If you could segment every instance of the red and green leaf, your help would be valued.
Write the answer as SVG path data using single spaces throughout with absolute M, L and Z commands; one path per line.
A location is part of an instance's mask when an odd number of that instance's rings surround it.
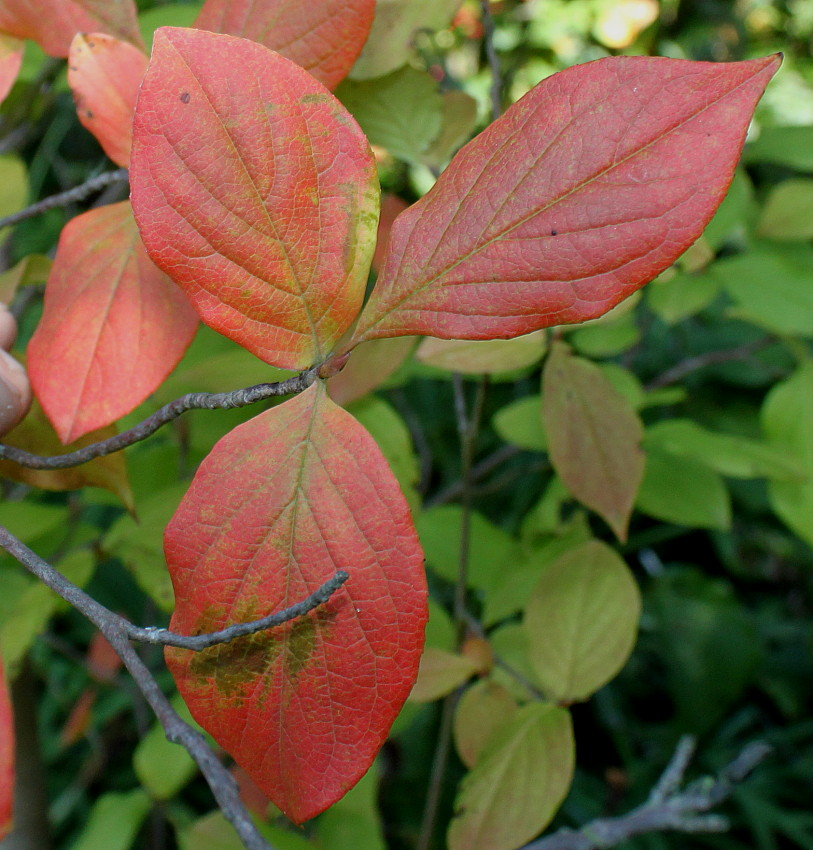
M 720 65 L 650 57 L 614 57 L 571 68 L 544 80 L 457 154 L 431 191 L 395 221 L 387 260 L 353 337 L 353 343 L 377 337 L 418 334 L 441 337 L 479 339 L 520 335 L 550 325 L 579 322 L 602 315 L 673 262 L 701 233 L 729 187 L 755 103 L 780 64 L 780 56 Z
M 78 32 L 103 32 L 141 47 L 143 46 L 137 22 L 135 3 L 130 0 L 4 0 L 0 5 L 0 29 L 19 38 L 35 40 L 45 52 L 53 56 L 64 57 L 68 56 L 71 41 Z
M 131 175 L 133 204 L 144 241 L 153 260 L 184 288 L 205 322 L 272 365 L 295 369 L 322 361 L 356 317 L 363 296 L 376 234 L 379 192 L 375 164 L 366 139 L 351 116 L 327 90 L 300 67 L 264 47 L 246 40 L 202 31 L 162 28 L 156 34 L 152 58 L 140 93 L 135 119 Z
M 95 136 L 110 159 L 122 167 L 128 167 L 132 140 L 132 121 L 139 87 L 148 63 L 146 55 L 131 44 L 101 33 L 78 33 L 72 42 L 68 62 L 68 81 L 73 93 L 80 122 Z
M 22 62 L 24 45 L 23 41 L 13 36 L 0 32 L 0 104 L 5 99 L 12 87 L 18 75 Z
M 198 319 L 180 290 L 150 261 L 141 242 L 128 201 L 96 209 L 74 218 L 63 230 L 46 290 L 43 316 L 28 346 L 28 369 L 34 391 L 63 443 L 68 443 L 93 430 L 112 423 L 142 402 L 166 377 L 180 359 L 195 333 Z
M 543 371 L 542 416 L 552 465 L 572 495 L 603 517 L 620 540 L 626 540 L 629 521 L 644 474 L 646 458 L 641 446 L 644 428 L 630 401 L 616 389 L 599 366 L 588 360 L 573 355 L 565 343 L 555 343 Z
M 241 36 L 269 47 L 307 70 L 327 87 L 332 89 L 346 76 L 359 54 L 369 34 L 375 11 L 375 0 L 312 0 L 304 4 L 299 0 L 206 0 L 194 25 L 201 29 Z
M 412 686 L 418 668 L 427 613 L 423 557 L 404 497 L 374 440 L 351 416 L 329 400 L 321 381 L 296 397 L 238 427 L 217 444 L 200 469 L 165 534 L 165 550 L 178 604 L 171 623 L 174 630 L 191 635 L 258 618 L 304 598 L 341 568 L 351 578 L 327 603 L 297 621 L 197 653 L 168 649 L 167 662 L 195 719 L 232 755 L 276 805 L 298 823 L 312 817 L 340 798 L 366 772 Z
M 9 691 L 2 665 L 0 662 L 0 840 L 6 837 L 13 827 L 14 790 L 15 786 L 15 740 L 13 711 Z

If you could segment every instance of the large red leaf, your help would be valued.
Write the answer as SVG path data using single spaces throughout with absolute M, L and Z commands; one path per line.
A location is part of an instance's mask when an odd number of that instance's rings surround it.
M 0 32 L 0 104 L 6 98 L 17 77 L 22 63 L 24 43 L 15 37 Z
M 375 11 L 375 0 L 310 0 L 306 3 L 296 0 L 206 0 L 194 25 L 199 28 L 248 38 L 274 50 L 306 69 L 331 90 L 345 77 L 357 58 L 369 34 Z
M 139 97 L 135 120 L 131 173 L 132 199 L 141 234 L 153 260 L 185 289 L 206 323 L 269 363 L 284 368 L 302 368 L 322 360 L 353 321 L 361 304 L 375 240 L 379 192 L 375 164 L 366 139 L 351 116 L 322 85 L 297 65 L 252 41 L 195 30 L 160 28 L 156 34 L 152 58 Z
M 10 696 L 2 665 L 0 663 L 0 841 L 11 831 L 13 824 L 13 812 L 15 777 L 15 742 L 13 714 Z
M 699 236 L 727 191 L 754 106 L 782 59 L 774 57 L 721 65 L 650 57 L 613 57 L 568 69 L 543 81 L 458 154 L 430 192 L 395 221 L 388 258 L 353 340 L 411 334 L 474 339 L 515 336 L 555 324 L 578 322 L 601 315 L 667 267 Z
M 139 87 L 148 63 L 146 55 L 131 44 L 101 33 L 86 34 L 78 33 L 72 42 L 68 61 L 68 81 L 73 93 L 80 122 L 97 138 L 109 158 L 122 167 L 129 165 L 132 136 L 132 121 Z
M 62 231 L 55 260 L 46 288 L 44 314 L 28 346 L 28 370 L 34 390 L 61 440 L 66 444 L 129 413 L 159 385 L 179 361 L 195 333 L 198 319 L 181 291 L 148 260 L 127 201 L 89 211 L 71 220 Z
M 404 497 L 374 440 L 357 421 L 329 400 L 321 381 L 297 397 L 258 416 L 223 438 L 204 462 L 165 533 L 165 550 L 178 604 L 171 625 L 177 631 L 191 635 L 258 618 L 306 597 L 340 568 L 350 573 L 349 581 L 324 605 L 297 621 L 197 653 L 169 648 L 166 656 L 181 693 L 197 721 L 233 756 L 268 796 L 291 818 L 300 823 L 331 805 L 366 772 L 408 693 L 417 673 L 427 613 L 423 557 Z
M 47 54 L 66 58 L 72 40 L 77 32 L 100 31 L 130 42 L 138 46 L 143 46 L 137 22 L 135 3 L 131 0 L 4 0 L 0 5 L 0 29 L 20 38 L 35 40 Z

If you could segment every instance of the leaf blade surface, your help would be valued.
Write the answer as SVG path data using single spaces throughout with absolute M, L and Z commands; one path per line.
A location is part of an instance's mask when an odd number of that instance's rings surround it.
M 351 578 L 325 605 L 293 623 L 196 654 L 168 649 L 167 662 L 193 715 L 291 818 L 301 823 L 329 806 L 358 780 L 369 766 L 413 683 L 420 658 L 426 614 L 426 591 L 421 552 L 406 503 L 373 440 L 354 419 L 330 400 L 321 383 L 239 427 L 218 443 L 201 468 L 165 534 L 165 548 L 178 602 L 171 626 L 182 633 L 211 630 L 233 622 L 251 620 L 304 598 L 342 567 Z
M 374 160 L 362 132 L 337 100 L 303 69 L 260 45 L 242 39 L 200 31 L 163 28 L 156 33 L 152 58 L 140 93 L 135 118 L 131 175 L 134 212 L 151 258 L 185 290 L 205 322 L 272 365 L 294 369 L 307 367 L 323 358 L 356 317 L 363 295 L 376 232 L 379 191 Z
M 431 191 L 398 218 L 393 227 L 389 255 L 352 340 L 411 334 L 474 339 L 517 336 L 550 325 L 579 322 L 602 315 L 673 262 L 703 231 L 729 186 L 754 105 L 777 68 L 779 57 L 722 65 L 649 57 L 612 57 L 565 70 L 543 81 L 458 153 Z
M 63 230 L 47 286 L 43 317 L 28 346 L 28 369 L 34 391 L 64 444 L 111 423 L 132 410 L 156 388 L 179 361 L 197 329 L 197 317 L 181 292 L 149 260 L 139 237 L 128 201 L 89 211 L 73 219 Z
M 303 67 L 327 87 L 332 89 L 346 76 L 360 52 L 369 34 L 375 10 L 375 0 L 317 0 L 304 4 L 296 0 L 206 0 L 194 25 L 202 29 L 244 37 L 263 44 Z

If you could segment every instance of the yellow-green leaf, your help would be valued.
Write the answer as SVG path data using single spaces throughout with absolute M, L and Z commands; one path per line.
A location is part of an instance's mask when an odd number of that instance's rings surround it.
M 525 609 L 525 625 L 529 638 L 529 656 L 544 692 L 558 702 L 572 702 L 585 700 L 617 674 L 626 661 L 635 643 L 641 607 L 640 593 L 636 582 L 624 561 L 606 544 L 594 540 L 563 554 L 544 571 Z
M 449 827 L 448 842 L 450 850 L 513 850 L 536 836 L 549 823 L 561 804 L 571 784 L 574 767 L 574 742 L 570 716 L 567 710 L 547 703 L 535 702 L 522 708 L 494 735 L 472 771 L 464 779 L 455 804 L 456 814 Z
M 485 678 L 465 690 L 457 704 L 454 717 L 453 732 L 457 751 L 464 764 L 470 768 L 474 767 L 482 751 L 499 728 L 513 717 L 518 708 L 517 703 L 508 690 L 498 683 Z
M 412 702 L 430 702 L 445 696 L 453 691 L 476 672 L 476 666 L 472 660 L 460 655 L 431 647 L 427 647 L 422 654 L 417 678 L 409 697 Z

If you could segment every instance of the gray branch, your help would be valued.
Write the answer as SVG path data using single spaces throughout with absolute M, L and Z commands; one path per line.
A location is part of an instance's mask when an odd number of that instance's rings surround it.
M 752 742 L 716 777 L 705 777 L 688 784 L 682 791 L 680 786 L 695 749 L 695 740 L 688 736 L 681 739 L 671 761 L 645 803 L 623 816 L 595 820 L 576 831 L 565 828 L 525 846 L 524 850 L 607 850 L 636 835 L 667 830 L 683 832 L 721 832 L 730 828 L 727 819 L 719 815 L 704 814 L 728 798 L 738 782 L 742 781 L 770 753 L 770 747 L 762 742 Z
M 123 449 L 150 436 L 163 426 L 188 411 L 194 409 L 231 409 L 246 406 L 269 398 L 301 392 L 312 384 L 316 377 L 319 367 L 314 367 L 280 382 L 259 384 L 251 387 L 223 393 L 189 393 L 165 405 L 142 422 L 124 432 L 72 452 L 53 456 L 40 456 L 8 445 L 0 444 L 0 459 L 6 459 L 28 468 L 53 470 L 78 466 L 91 460 Z
M 152 674 L 129 642 L 133 639 L 198 650 L 280 624 L 300 616 L 326 601 L 349 577 L 340 570 L 305 600 L 282 611 L 251 623 L 241 623 L 219 631 L 190 638 L 174 634 L 164 629 L 137 627 L 105 607 L 69 581 L 55 568 L 37 555 L 5 528 L 0 525 L 0 547 L 22 564 L 25 568 L 79 611 L 101 631 L 117 652 L 162 725 L 168 740 L 184 747 L 198 765 L 224 815 L 232 824 L 248 850 L 274 850 L 258 832 L 240 799 L 236 783 L 201 734 L 179 716 L 161 690 Z
M 114 171 L 107 172 L 90 179 L 82 184 L 64 192 L 50 196 L 23 209 L 10 215 L 0 218 L 0 229 L 13 225 L 57 207 L 62 207 L 82 201 L 111 184 L 128 181 L 128 172 L 125 168 Z

